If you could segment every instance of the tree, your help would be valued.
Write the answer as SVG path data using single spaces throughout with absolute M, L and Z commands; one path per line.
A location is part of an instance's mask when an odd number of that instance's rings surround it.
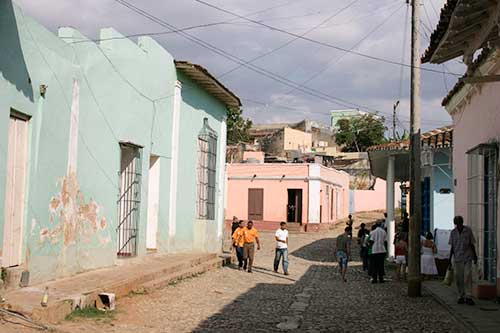
M 244 119 L 242 115 L 242 109 L 229 109 L 227 113 L 227 141 L 228 145 L 231 145 L 241 143 L 245 143 L 250 141 L 249 129 L 250 129 L 252 125 L 252 121 L 249 119 Z
M 369 114 L 349 119 L 340 119 L 337 123 L 338 129 L 335 136 L 336 142 L 338 145 L 343 146 L 342 151 L 347 152 L 364 152 L 371 146 L 380 144 L 386 141 L 384 135 L 386 129 L 383 118 L 375 117 L 374 115 Z

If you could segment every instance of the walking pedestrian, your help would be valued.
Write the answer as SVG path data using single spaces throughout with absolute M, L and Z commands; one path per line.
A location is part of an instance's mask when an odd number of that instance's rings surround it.
M 387 238 L 387 234 L 381 225 L 377 223 L 376 228 L 370 235 L 372 243 L 373 241 L 372 249 L 372 253 L 374 265 L 373 270 L 372 283 L 383 283 L 384 281 L 385 270 L 384 266 L 385 262 L 385 258 L 387 251 L 385 246 Z
M 351 252 L 351 239 L 349 235 L 350 228 L 346 226 L 344 233 L 338 236 L 336 240 L 336 248 L 335 255 L 338 262 L 341 275 L 343 281 L 347 283 L 346 274 L 349 260 Z
M 233 245 L 236 251 L 237 258 L 238 262 L 238 268 L 240 271 L 243 267 L 245 263 L 243 257 L 243 252 L 245 240 L 244 239 L 244 234 L 243 232 L 245 228 L 244 225 L 243 220 L 240 220 L 238 224 L 238 228 L 236 229 L 235 230 L 232 236 L 233 240 Z M 245 268 L 246 270 L 246 266 L 245 264 Z
M 455 216 L 454 221 L 455 226 L 450 235 L 449 244 L 451 245 L 450 260 L 450 268 L 453 258 L 453 264 L 455 272 L 455 277 L 458 294 L 458 304 L 463 304 L 474 305 L 475 303 L 472 298 L 472 263 L 477 264 L 477 260 L 478 260 L 475 248 L 476 242 L 471 228 L 467 226 L 464 226 L 464 220 L 462 216 Z
M 368 249 L 368 276 L 371 278 L 373 275 L 374 268 L 375 266 L 375 262 L 373 254 L 373 242 L 371 238 L 371 234 L 377 227 L 376 223 L 371 226 L 371 231 L 366 241 Z
M 421 273 L 424 279 L 429 278 L 434 275 L 438 275 L 437 267 L 435 261 L 435 254 L 437 251 L 436 247 L 433 241 L 433 236 L 431 232 L 427 232 L 426 236 L 424 241 L 422 241 L 421 262 Z
M 363 271 L 367 271 L 368 269 L 368 244 L 367 240 L 369 235 L 369 231 L 366 227 L 365 223 L 361 223 L 357 238 L 358 239 L 358 243 L 360 246 L 360 257 L 362 260 L 362 265 Z
M 398 233 L 395 244 L 395 256 L 397 267 L 397 271 L 396 276 L 397 280 L 402 280 L 400 279 L 406 280 L 406 270 L 407 260 L 406 260 L 408 249 L 408 245 L 405 233 Z
M 237 220 L 239 219 L 235 216 L 233 216 L 231 229 L 232 231 L 231 230 L 231 235 L 234 235 L 234 233 L 239 226 L 240 222 L 242 222 L 241 220 Z
M 404 212 L 404 216 L 401 225 L 401 231 L 407 234 L 408 234 L 409 230 L 409 225 L 410 221 L 409 218 L 409 214 L 406 212 Z
M 354 222 L 351 214 L 349 214 L 348 217 L 348 221 L 346 221 L 346 224 L 349 229 L 348 232 L 349 237 L 352 238 L 352 234 L 353 224 Z
M 255 241 L 257 244 L 257 250 L 260 250 L 259 234 L 256 228 L 253 227 L 253 221 L 247 221 L 247 227 L 243 230 L 244 244 L 243 254 L 244 264 L 244 269 L 248 267 L 248 272 L 252 274 L 252 270 L 255 252 Z
M 282 260 L 282 264 L 284 275 L 289 275 L 288 268 L 288 231 L 286 227 L 286 222 L 281 222 L 280 227 L 275 233 L 276 244 L 274 264 L 274 272 L 277 273 L 279 266 L 281 260 Z

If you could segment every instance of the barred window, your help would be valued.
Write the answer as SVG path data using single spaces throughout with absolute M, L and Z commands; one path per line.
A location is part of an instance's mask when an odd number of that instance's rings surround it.
M 198 219 L 212 220 L 215 218 L 216 177 L 217 136 L 215 131 L 209 127 L 207 118 L 205 118 L 203 128 L 198 137 L 198 158 L 197 181 L 197 215 Z

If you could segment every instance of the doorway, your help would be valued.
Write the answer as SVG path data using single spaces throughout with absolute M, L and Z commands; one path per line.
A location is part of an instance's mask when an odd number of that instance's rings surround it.
M 127 143 L 120 143 L 121 153 L 120 181 L 119 212 L 119 221 L 117 229 L 118 237 L 117 246 L 117 255 L 121 257 L 128 257 L 137 255 L 137 227 L 139 219 L 141 184 L 141 152 L 140 147 Z
M 248 189 L 248 220 L 255 220 L 262 221 L 263 219 L 263 189 Z
M 157 250 L 157 245 L 158 219 L 159 213 L 160 172 L 160 160 L 158 156 L 150 155 L 149 171 L 148 192 L 147 228 L 146 241 L 147 250 Z
M 25 204 L 26 188 L 26 178 L 28 155 L 28 122 L 29 118 L 21 114 L 12 112 L 10 117 L 8 135 L 8 152 L 7 152 L 5 200 L 3 249 L 2 258 L 2 267 L 8 267 L 17 266 L 22 263 L 22 247 Z
M 302 223 L 302 189 L 288 189 L 288 193 L 287 216 L 287 222 Z

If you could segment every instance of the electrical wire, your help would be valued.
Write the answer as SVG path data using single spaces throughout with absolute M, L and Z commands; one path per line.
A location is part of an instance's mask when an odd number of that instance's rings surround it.
M 293 88 L 297 87 L 298 90 L 307 94 L 340 106 L 350 108 L 361 108 L 376 113 L 387 113 L 364 105 L 353 102 L 319 91 L 315 89 L 301 86 L 296 82 L 279 75 L 263 68 L 252 64 L 247 64 L 246 67 L 252 71 L 269 78 L 282 84 Z M 179 32 L 180 35 L 196 44 L 201 46 L 235 63 L 244 64 L 245 60 L 242 59 L 219 48 L 192 35 L 185 32 Z M 113 0 L 116 2 L 128 8 L 142 16 L 158 24 L 171 29 L 177 29 L 176 27 L 143 10 L 124 0 Z
M 409 64 L 402 64 L 396 61 L 375 56 L 355 51 L 349 51 L 348 49 L 335 45 L 322 41 L 317 40 L 288 31 L 275 26 L 273 26 L 260 22 L 244 16 L 225 9 L 202 0 L 193 0 L 199 3 L 217 10 L 239 18 L 246 20 L 255 24 L 261 25 L 266 27 L 273 31 L 275 31 L 305 40 L 315 44 L 345 52 L 362 57 L 376 61 L 395 65 L 399 66 L 402 65 L 406 67 L 412 68 L 413 66 Z M 443 71 L 427 68 L 419 67 L 420 70 L 424 71 L 437 73 L 441 74 Z M 462 76 L 456 73 L 446 72 L 446 74 L 456 76 Z M 121 0 L 114 0 L 119 1 Z
M 77 41 L 69 42 L 71 44 L 85 43 L 92 42 L 97 43 L 97 42 L 113 40 L 128 39 L 136 37 L 149 36 L 158 36 L 197 29 L 227 24 L 232 24 L 245 23 L 243 22 L 234 22 L 239 19 L 235 18 L 234 19 L 223 21 L 208 23 L 197 25 L 190 26 L 182 28 L 176 30 L 172 30 L 156 32 L 143 33 L 131 34 L 119 37 L 115 37 L 99 39 L 89 39 L 85 38 Z M 291 3 L 293 1 L 287 1 L 286 3 L 270 7 L 254 12 L 247 14 L 247 16 L 252 16 L 256 15 L 285 6 Z M 70 37 L 62 37 L 62 39 L 75 39 Z M 256 26 L 254 25 L 246 25 L 249 26 Z
M 299 84 L 303 85 L 308 83 L 336 65 L 349 53 L 345 52 L 337 59 L 336 55 L 329 59 L 326 65 L 321 69 Z M 363 42 L 387 23 L 402 7 L 401 5 L 379 24 L 361 39 L 350 48 L 349 51 L 353 50 L 363 43 Z M 294 88 L 286 92 L 286 94 L 290 94 L 297 89 Z
M 346 10 L 352 6 L 360 0 L 354 0 L 347 5 L 343 7 L 336 11 L 336 12 L 320 22 L 320 23 L 312 27 L 300 35 L 302 37 L 308 35 L 319 27 L 326 23 L 330 21 Z M 256 61 L 272 54 L 290 45 L 301 38 L 295 37 L 273 49 L 260 55 L 249 60 L 244 64 L 246 65 L 252 63 Z M 232 69 L 221 74 L 217 78 L 221 78 L 239 69 L 244 66 L 244 65 L 240 64 Z

